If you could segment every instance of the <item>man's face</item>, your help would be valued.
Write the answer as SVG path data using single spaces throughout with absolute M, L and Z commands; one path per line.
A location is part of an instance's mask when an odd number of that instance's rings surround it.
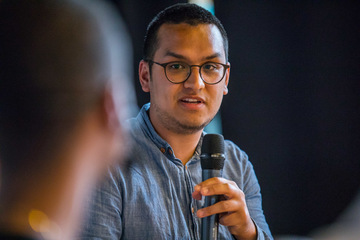
M 228 91 L 227 86 L 229 78 L 229 68 L 226 73 L 222 81 L 215 85 L 209 85 L 203 82 L 199 73 L 199 67 L 192 67 L 191 74 L 185 83 L 176 84 L 169 82 L 166 77 L 163 67 L 156 64 L 152 64 L 151 77 L 149 73 L 148 64 L 143 63 L 140 67 L 140 79 L 143 90 L 150 93 L 150 119 L 155 128 L 164 128 L 169 131 L 179 134 L 189 134 L 197 132 L 201 130 L 213 119 L 220 107 L 223 97 Z M 165 24 L 161 26 L 158 32 L 158 47 L 152 60 L 159 63 L 164 63 L 176 61 L 184 62 L 190 65 L 199 65 L 211 61 L 226 64 L 226 61 L 223 40 L 220 32 L 216 26 L 209 24 L 200 24 L 196 26 L 192 26 L 188 24 L 182 23 L 180 24 Z M 149 75 L 149 81 L 142 81 L 145 75 Z M 145 69 L 148 73 L 141 72 Z

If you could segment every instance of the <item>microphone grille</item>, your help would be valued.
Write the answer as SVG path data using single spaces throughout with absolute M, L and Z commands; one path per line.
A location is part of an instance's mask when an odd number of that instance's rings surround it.
M 203 170 L 206 169 L 214 169 L 219 170 L 223 169 L 224 165 L 225 156 L 224 155 L 224 139 L 222 135 L 218 134 L 208 134 L 204 136 L 201 151 L 201 166 Z
M 218 134 L 206 134 L 203 139 L 202 147 L 201 150 L 202 154 L 210 154 L 208 155 L 217 154 L 224 154 L 224 139 L 222 135 Z

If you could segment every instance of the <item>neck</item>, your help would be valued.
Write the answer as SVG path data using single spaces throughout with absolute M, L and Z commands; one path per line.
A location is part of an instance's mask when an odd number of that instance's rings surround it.
M 194 153 L 200 139 L 202 132 L 202 130 L 189 134 L 183 134 L 174 132 L 162 127 L 157 127 L 153 125 L 154 128 L 159 135 L 161 137 L 171 145 L 169 146 L 171 146 L 175 156 L 182 161 L 183 165 L 185 165 L 192 157 Z
M 190 159 L 191 159 L 194 154 L 197 145 L 201 136 L 202 132 L 198 132 L 198 133 L 190 135 L 182 135 L 173 137 L 169 139 L 165 139 L 171 146 L 174 152 L 175 156 L 181 160 L 184 166 Z

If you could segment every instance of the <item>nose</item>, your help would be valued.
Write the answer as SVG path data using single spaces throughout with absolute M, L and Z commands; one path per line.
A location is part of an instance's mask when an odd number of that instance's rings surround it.
M 199 90 L 205 87 L 205 84 L 200 75 L 200 66 L 191 66 L 191 70 L 190 75 L 186 81 L 184 83 L 184 87 L 186 88 L 190 88 L 194 89 Z

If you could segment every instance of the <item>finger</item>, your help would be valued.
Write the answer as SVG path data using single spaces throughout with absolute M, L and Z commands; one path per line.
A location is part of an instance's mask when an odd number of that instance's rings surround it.
M 226 213 L 221 214 L 219 217 L 219 223 L 223 225 L 228 226 L 243 225 L 248 224 L 250 219 L 250 215 L 248 210 L 246 204 L 240 204 L 237 210 L 229 211 Z
M 228 182 L 220 184 L 215 184 L 210 186 L 202 187 L 201 187 L 200 191 L 201 195 L 205 196 L 218 195 L 224 195 L 226 199 L 237 198 L 241 198 L 243 194 L 243 193 L 237 186 L 234 182 L 228 181 Z
M 225 179 L 220 177 L 215 177 L 208 179 L 198 184 L 197 186 L 204 187 L 210 186 L 215 184 L 219 184 L 227 182 L 228 180 Z
M 256 233 L 256 228 L 254 223 L 250 217 L 251 216 L 247 215 L 242 216 L 238 214 L 235 212 L 227 214 L 219 218 L 219 223 L 222 225 L 227 226 L 231 233 L 235 235 L 237 231 L 239 233 L 243 233 L 247 232 L 252 235 L 251 232 Z
M 194 190 L 192 194 L 192 197 L 197 200 L 201 200 L 202 196 L 200 190 L 201 192 L 201 187 L 198 185 L 197 184 L 194 188 Z
M 233 226 L 237 225 L 241 223 L 241 217 L 237 216 L 239 215 L 235 213 L 237 212 L 231 212 L 227 214 L 223 214 L 222 216 L 219 216 L 219 222 L 221 225 L 228 226 Z
M 219 214 L 223 213 L 227 214 L 229 212 L 237 211 L 241 209 L 242 204 L 235 200 L 228 200 L 224 201 L 221 201 L 215 204 L 198 210 L 197 213 L 197 215 L 200 219 L 201 218 L 213 215 L 214 214 Z
M 202 195 L 201 195 L 200 191 L 195 191 L 192 193 L 192 197 L 197 200 L 201 200 L 202 199 Z
M 194 186 L 194 190 L 192 194 L 192 197 L 197 200 L 201 200 L 202 196 L 202 189 L 205 189 L 205 193 L 207 191 L 206 188 L 214 184 L 217 184 L 222 181 L 215 178 L 212 178 L 198 184 L 199 185 Z M 204 193 L 204 190 L 203 191 Z

